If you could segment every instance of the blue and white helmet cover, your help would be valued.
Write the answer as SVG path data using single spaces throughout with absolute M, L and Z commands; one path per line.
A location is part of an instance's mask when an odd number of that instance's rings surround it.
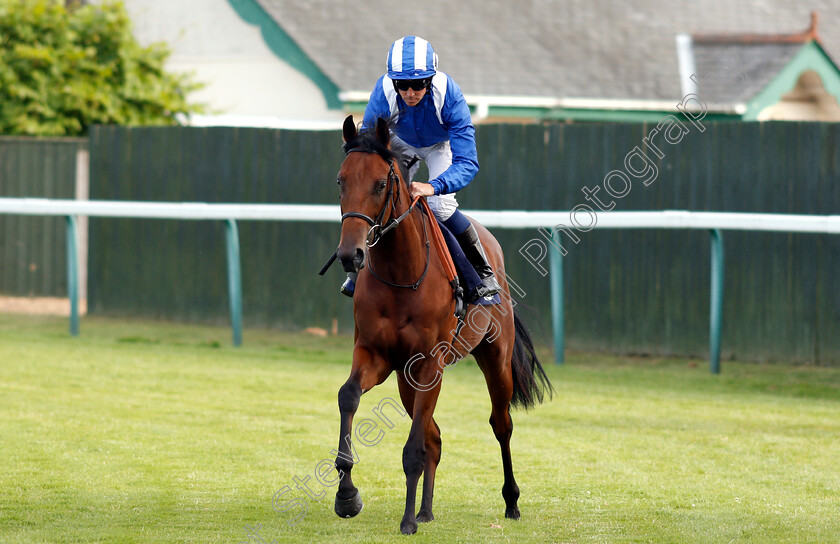
M 387 76 L 393 80 L 424 79 L 435 75 L 438 63 L 438 57 L 430 43 L 421 37 L 409 35 L 395 41 L 390 48 L 387 59 Z

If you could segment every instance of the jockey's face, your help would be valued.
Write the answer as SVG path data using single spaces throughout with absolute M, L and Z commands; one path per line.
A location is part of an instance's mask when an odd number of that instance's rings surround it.
M 413 107 L 417 105 L 422 99 L 425 95 L 427 91 L 425 87 L 418 91 L 410 88 L 406 90 L 398 90 L 401 97 L 405 102 L 408 106 Z

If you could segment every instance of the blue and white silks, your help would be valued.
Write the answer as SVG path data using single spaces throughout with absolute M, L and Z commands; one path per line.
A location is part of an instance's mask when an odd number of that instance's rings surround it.
M 451 149 L 451 163 L 444 171 L 437 173 L 429 172 L 434 177 L 428 182 L 434 187 L 436 196 L 455 193 L 470 183 L 479 170 L 475 138 L 475 130 L 472 124 L 469 110 L 460 88 L 447 74 L 439 71 L 433 76 L 431 89 L 415 107 L 409 107 L 394 88 L 392 80 L 388 75 L 384 75 L 376 82 L 364 115 L 363 128 L 372 128 L 379 117 L 397 119 L 392 130 L 404 143 L 416 148 L 426 148 L 448 141 Z

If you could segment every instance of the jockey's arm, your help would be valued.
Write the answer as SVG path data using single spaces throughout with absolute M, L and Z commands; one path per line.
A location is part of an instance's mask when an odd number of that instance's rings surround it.
M 450 85 L 452 94 L 448 92 L 442 113 L 448 130 L 453 163 L 441 174 L 430 182 L 434 189 L 436 194 L 445 194 L 454 193 L 467 186 L 478 172 L 479 168 L 475 136 L 475 129 L 472 123 L 469 108 L 461 93 L 460 88 L 455 85 Z

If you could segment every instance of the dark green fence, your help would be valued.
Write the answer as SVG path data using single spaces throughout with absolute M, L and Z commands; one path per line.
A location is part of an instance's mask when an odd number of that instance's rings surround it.
M 557 210 L 588 203 L 581 188 L 602 186 L 597 196 L 620 211 L 675 209 L 703 211 L 833 214 L 840 208 L 840 137 L 838 125 L 813 123 L 707 123 L 703 132 L 686 121 L 687 134 L 669 144 L 650 124 L 519 126 L 478 126 L 480 174 L 474 183 L 458 195 L 463 208 Z M 98 128 L 91 133 L 91 198 L 102 199 L 229 202 L 336 203 L 335 178 L 342 156 L 339 133 L 219 128 Z M 678 231 L 594 231 L 581 233 L 579 244 L 567 244 L 566 277 L 568 348 L 642 354 L 708 354 L 709 244 L 707 233 Z M 840 364 L 840 238 L 826 235 L 725 232 L 726 268 L 723 344 L 724 356 L 824 364 Z M 223 321 L 227 319 L 223 226 L 215 223 L 92 219 L 89 306 L 91 312 Z M 322 279 L 315 274 L 338 241 L 339 225 L 241 222 L 245 324 L 329 327 L 335 318 L 344 332 L 352 330 L 351 303 L 336 292 L 343 275 L 336 266 Z M 524 303 L 535 308 L 546 331 L 550 315 L 548 282 L 517 252 L 527 241 L 540 236 L 536 229 L 495 230 L 507 257 L 507 273 L 526 293 Z M 648 187 L 636 179 L 621 199 L 608 197 L 602 183 L 608 171 L 626 169 L 625 157 L 637 147 L 657 170 Z M 641 169 L 638 155 L 630 165 Z
M 64 219 L 56 217 L 33 217 L 9 215 L 0 215 L 0 294 L 12 296 L 66 296 L 66 240 Z M 76 161 L 78 151 L 87 148 L 87 139 L 43 139 L 0 137 L 0 197 L 76 198 Z
M 705 232 L 623 230 L 595 231 L 580 234 L 580 244 L 567 244 L 566 286 L 568 346 L 573 349 L 603 349 L 625 353 L 706 355 L 708 351 L 709 267 L 709 240 Z M 840 210 L 840 125 L 809 123 L 708 123 L 704 133 L 687 124 L 691 131 L 677 144 L 664 144 L 661 134 L 655 141 L 664 157 L 653 161 L 659 173 L 649 187 L 635 181 L 626 197 L 616 200 L 616 211 L 679 209 L 699 211 L 835 214 Z M 726 268 L 723 343 L 724 356 L 830 364 L 840 364 L 840 284 L 836 273 L 840 259 L 840 237 L 825 235 L 741 232 L 725 232 Z M 624 168 L 624 157 L 638 145 L 651 159 L 656 155 L 642 142 L 654 126 L 637 124 L 629 125 L 571 125 L 547 127 L 487 127 L 481 130 L 482 189 L 461 200 L 469 207 L 500 208 L 521 207 L 528 209 L 568 209 L 586 201 L 582 188 L 601 186 L 607 172 Z M 511 252 L 525 242 L 519 234 L 498 233 L 508 249 L 509 270 L 523 277 L 543 315 L 548 315 L 548 282 Z M 602 187 L 598 196 L 610 202 Z M 536 232 L 528 232 L 525 239 L 535 238 Z
M 91 132 L 91 199 L 274 203 L 338 203 L 335 177 L 342 155 L 338 133 L 218 128 L 134 128 L 99 127 Z M 166 221 L 91 218 L 90 225 L 90 271 L 89 312 L 140 315 L 180 319 L 227 321 L 228 307 L 223 226 L 221 222 Z M 346 331 L 352 324 L 351 301 L 338 295 L 339 266 L 323 279 L 316 275 L 325 259 L 334 252 L 340 231 L 337 224 L 241 221 L 239 225 L 242 265 L 244 325 L 272 325 L 296 328 L 310 326 L 330 328 L 335 317 Z

